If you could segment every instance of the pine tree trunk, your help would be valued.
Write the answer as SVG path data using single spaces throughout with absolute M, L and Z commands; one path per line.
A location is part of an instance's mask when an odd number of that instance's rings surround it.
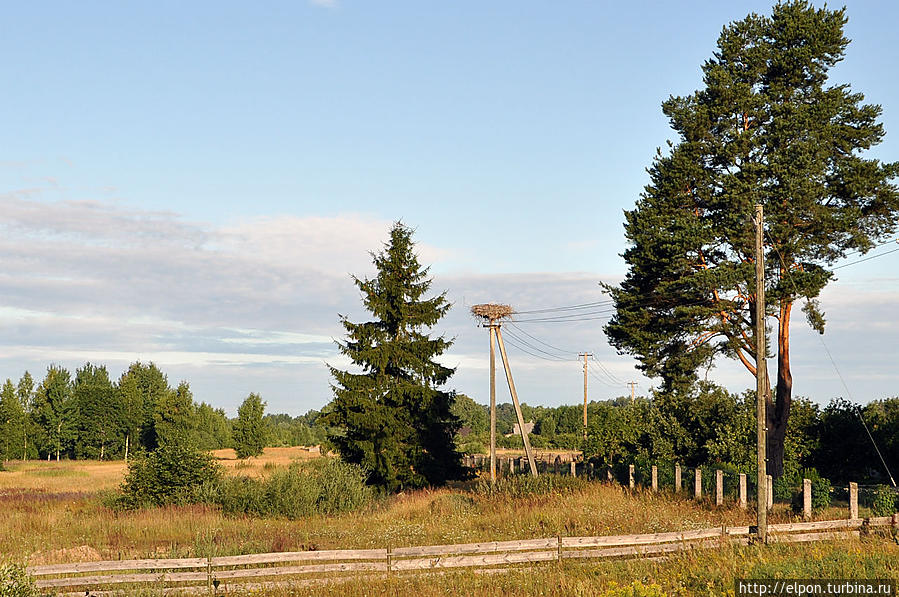
M 767 450 L 768 454 L 768 474 L 775 478 L 779 478 L 783 473 L 784 445 L 792 398 L 792 377 L 790 363 L 790 351 L 789 342 L 791 309 L 793 304 L 791 300 L 784 300 L 780 306 L 778 329 L 777 382 L 773 405 L 769 395 L 767 410 L 768 430 Z

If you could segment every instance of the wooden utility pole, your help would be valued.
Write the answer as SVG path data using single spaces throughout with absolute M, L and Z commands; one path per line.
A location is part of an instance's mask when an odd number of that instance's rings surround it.
M 495 379 L 496 375 L 495 360 L 495 342 L 494 327 L 499 327 L 492 320 L 489 325 L 490 347 L 490 453 L 490 480 L 491 484 L 495 484 L 496 476 L 496 402 Z
M 587 411 L 588 389 L 588 365 L 587 358 L 593 356 L 593 354 L 585 352 L 578 355 L 579 357 L 583 357 L 584 361 L 583 367 L 584 385 L 583 417 L 583 439 L 587 440 Z
M 536 477 L 538 474 L 525 425 L 513 379 L 501 332 L 500 326 L 498 325 L 491 330 L 496 334 L 505 370 L 507 380 L 512 398 L 518 421 L 525 451 L 528 461 L 531 475 Z
M 626 384 L 630 386 L 631 392 L 631 398 L 632 404 L 635 400 L 635 388 L 637 384 L 637 382 L 631 381 Z
M 756 208 L 755 221 L 756 294 L 755 313 L 757 404 L 757 539 L 762 544 L 767 543 L 767 509 L 768 497 L 766 445 L 767 430 L 766 425 L 767 418 L 766 413 L 768 389 L 767 385 L 765 295 L 764 244 L 763 245 L 764 223 L 763 205 L 758 204 Z

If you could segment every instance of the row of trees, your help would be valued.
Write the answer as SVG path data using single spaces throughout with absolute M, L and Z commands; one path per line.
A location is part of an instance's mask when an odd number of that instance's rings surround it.
M 106 367 L 88 363 L 76 370 L 74 378 L 66 368 L 53 365 L 49 367 L 43 380 L 37 384 L 29 372 L 25 372 L 16 384 L 8 378 L 0 391 L 0 449 L 3 459 L 122 459 L 137 451 L 152 452 L 161 446 L 176 444 L 206 451 L 234 446 L 241 457 L 258 455 L 270 439 L 283 437 L 282 427 L 264 419 L 265 404 L 257 394 L 250 394 L 239 409 L 237 419 L 229 420 L 223 409 L 214 407 L 204 402 L 196 403 L 186 380 L 171 388 L 166 376 L 156 365 L 136 362 L 115 381 L 111 380 Z M 297 439 L 315 438 L 302 422 L 286 424 L 287 430 Z
M 616 467 L 639 461 L 678 461 L 687 466 L 722 465 L 748 472 L 756 465 L 756 426 L 755 391 L 736 394 L 709 382 L 701 382 L 678 394 L 657 392 L 650 398 L 639 398 L 633 401 L 628 397 L 588 404 L 588 442 L 583 441 L 582 405 L 548 407 L 521 405 L 525 419 L 536 423 L 529 436 L 532 446 L 584 451 L 585 457 L 602 466 Z M 784 474 L 790 476 L 804 469 L 814 468 L 822 475 L 836 482 L 854 481 L 889 482 L 888 476 L 874 446 L 878 446 L 888 465 L 899 465 L 899 398 L 873 401 L 862 408 L 840 398 L 823 407 L 799 396 L 794 401 L 785 447 Z M 483 452 L 489 437 L 489 408 L 463 395 L 458 395 L 455 410 L 463 425 L 457 441 L 464 451 Z M 517 419 L 511 404 L 497 404 L 497 428 L 500 447 L 521 447 L 520 435 L 509 435 Z

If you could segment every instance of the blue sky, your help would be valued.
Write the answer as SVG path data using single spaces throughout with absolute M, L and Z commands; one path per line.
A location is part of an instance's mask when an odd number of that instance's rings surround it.
M 378 247 L 397 218 L 416 228 L 423 261 L 433 265 L 436 289 L 446 289 L 457 306 L 442 330 L 458 339 L 448 361 L 459 367 L 454 386 L 483 400 L 486 335 L 466 315 L 466 305 L 485 300 L 505 301 L 523 309 L 599 300 L 598 280 L 615 281 L 623 275 L 622 210 L 633 207 L 655 149 L 671 136 L 659 104 L 671 94 L 688 94 L 700 85 L 700 64 L 712 54 L 720 27 L 751 12 L 769 12 L 769 3 L 455 2 L 447 3 L 294 0 L 256 5 L 232 2 L 81 3 L 9 4 L 0 23 L 3 128 L 0 146 L 0 263 L 0 375 L 16 378 L 26 367 L 39 376 L 51 361 L 76 367 L 87 359 L 106 363 L 116 375 L 133 358 L 156 359 L 173 379 L 190 379 L 196 397 L 233 411 L 248 391 L 261 391 L 271 410 L 300 413 L 330 399 L 324 361 L 339 363 L 330 340 L 340 335 L 337 312 L 362 317 L 348 273 L 370 273 L 367 251 Z M 826 338 L 858 401 L 894 395 L 896 254 L 845 269 L 822 299 L 832 325 Z M 848 56 L 832 75 L 883 106 L 887 139 L 872 155 L 894 161 L 899 153 L 899 98 L 893 74 L 899 51 L 893 31 L 898 9 L 889 3 L 849 2 Z M 618 382 L 597 371 L 596 399 L 622 394 L 628 379 L 651 385 L 606 345 L 599 322 L 531 330 L 557 347 L 596 351 Z M 550 363 L 519 354 L 516 369 L 523 400 L 543 404 L 575 403 L 581 383 L 577 363 Z M 817 343 L 797 316 L 794 342 L 797 391 L 823 402 L 843 393 Z M 753 381 L 732 365 L 724 364 L 708 375 L 738 391 Z

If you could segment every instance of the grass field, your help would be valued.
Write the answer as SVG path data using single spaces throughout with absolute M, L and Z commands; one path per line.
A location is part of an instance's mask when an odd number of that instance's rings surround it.
M 119 512 L 103 507 L 102 495 L 120 485 L 126 468 L 123 462 L 31 462 L 9 463 L 0 476 L 0 543 L 4 559 L 41 564 L 123 558 L 203 556 L 313 549 L 358 548 L 451 543 L 558 536 L 630 534 L 752 524 L 753 514 L 731 507 L 720 509 L 688 499 L 642 491 L 631 493 L 618 486 L 591 483 L 575 491 L 518 498 L 487 498 L 463 487 L 409 492 L 382 499 L 365 511 L 328 517 L 320 516 L 295 521 L 224 516 L 217 509 L 195 506 Z M 636 581 L 660 587 L 647 594 L 721 594 L 740 575 L 788 574 L 806 578 L 853 576 L 899 578 L 899 547 L 885 538 L 873 538 L 848 542 L 797 546 L 751 547 L 679 556 L 665 560 L 570 564 L 492 575 L 477 575 L 470 572 L 420 578 L 373 579 L 341 585 L 338 594 L 357 595 L 401 594 L 415 591 L 418 596 L 454 594 L 453 587 L 465 586 L 464 594 L 593 595 Z M 244 464 L 228 450 L 215 455 L 232 474 L 264 475 L 296 459 L 317 457 L 301 449 L 267 449 L 265 455 Z M 324 586 L 268 592 L 264 594 L 321 594 Z M 772 522 L 787 522 L 793 516 L 781 506 L 771 516 Z M 820 518 L 843 518 L 847 514 L 840 509 L 822 513 Z

